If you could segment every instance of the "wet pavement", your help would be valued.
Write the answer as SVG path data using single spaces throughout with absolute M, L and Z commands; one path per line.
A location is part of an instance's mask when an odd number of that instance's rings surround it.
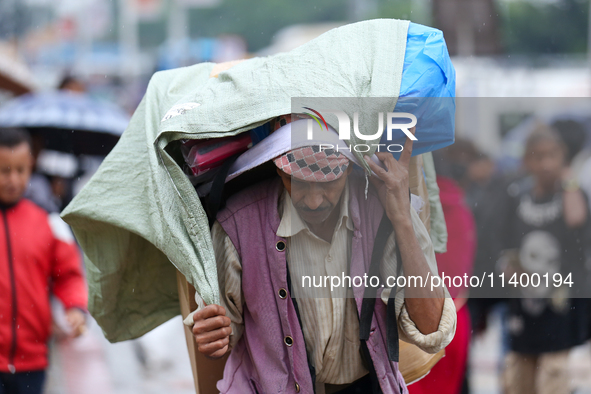
M 473 339 L 470 354 L 470 385 L 472 394 L 501 394 L 501 379 L 500 374 L 503 366 L 502 361 L 501 330 L 500 318 L 497 314 L 493 314 L 489 319 L 489 327 L 485 333 Z M 571 385 L 574 394 L 591 394 L 591 346 L 587 343 L 572 350 L 569 359 L 569 367 L 571 371 Z
M 52 360 L 47 387 L 45 394 L 194 394 L 193 381 L 180 315 L 137 340 L 111 344 L 105 339 L 96 323 L 90 323 L 89 332 L 80 339 L 66 343 L 53 344 Z M 494 314 L 489 321 L 489 327 L 485 333 L 474 339 L 471 349 L 470 370 L 471 394 L 500 394 L 501 346 L 501 332 L 500 319 Z M 569 362 L 572 373 L 572 384 L 575 394 L 591 394 L 591 346 L 586 344 L 573 350 Z

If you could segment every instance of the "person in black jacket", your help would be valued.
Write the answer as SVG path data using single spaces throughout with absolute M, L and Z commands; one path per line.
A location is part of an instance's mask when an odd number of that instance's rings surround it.
M 568 356 L 571 348 L 584 342 L 588 336 L 588 302 L 583 297 L 585 274 L 583 246 L 589 223 L 589 216 L 586 198 L 566 164 L 567 152 L 564 142 L 554 130 L 544 125 L 539 125 L 527 141 L 523 161 L 530 178 L 511 184 L 508 189 L 502 233 L 503 256 L 499 261 L 499 266 L 505 274 L 506 287 L 514 277 L 518 282 L 519 292 L 515 298 L 509 300 L 509 313 L 506 324 L 510 335 L 510 351 L 506 357 L 504 376 L 504 392 L 508 394 L 541 393 L 566 394 L 571 392 L 569 385 Z

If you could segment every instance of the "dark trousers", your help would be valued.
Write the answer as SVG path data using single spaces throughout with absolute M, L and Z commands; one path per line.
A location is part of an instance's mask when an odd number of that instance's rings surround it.
M 40 371 L 20 372 L 13 374 L 0 372 L 0 394 L 42 394 L 44 381 L 45 381 L 45 370 Z

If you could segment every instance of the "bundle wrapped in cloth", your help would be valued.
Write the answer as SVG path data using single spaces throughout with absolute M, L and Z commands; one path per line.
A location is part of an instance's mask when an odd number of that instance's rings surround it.
M 211 77 L 216 64 L 208 63 L 157 73 L 152 77 L 146 93 L 118 144 L 105 160 L 95 175 L 64 211 L 63 218 L 71 225 L 84 252 L 90 292 L 89 309 L 111 342 L 134 339 L 179 314 L 179 299 L 176 280 L 177 270 L 192 284 L 206 303 L 220 303 L 216 268 L 207 217 L 195 188 L 182 169 L 181 141 L 212 139 L 234 136 L 254 129 L 281 115 L 292 113 L 292 97 L 387 97 L 373 112 L 418 112 L 415 153 L 423 153 L 453 143 L 453 98 L 455 87 L 455 75 L 440 31 L 404 21 L 381 19 L 361 22 L 334 29 L 292 51 L 263 58 L 249 59 Z M 445 246 L 445 228 L 434 179 L 426 182 L 431 212 L 431 230 L 436 248 L 443 250 Z M 437 123 L 427 119 L 430 113 L 440 118 Z M 418 177 L 425 180 L 422 164 Z M 433 97 L 443 98 L 438 101 L 421 100 Z M 424 165 L 428 180 L 430 166 Z M 339 125 L 327 119 L 335 130 Z

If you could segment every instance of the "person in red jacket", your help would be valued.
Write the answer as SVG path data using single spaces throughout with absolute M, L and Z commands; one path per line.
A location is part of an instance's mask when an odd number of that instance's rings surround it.
M 0 129 L 0 394 L 41 394 L 47 365 L 47 343 L 51 329 L 50 292 L 58 297 L 65 305 L 71 336 L 79 336 L 85 329 L 85 313 L 87 305 L 87 290 L 81 267 L 80 255 L 70 230 L 57 214 L 48 215 L 44 210 L 22 197 L 28 184 L 32 167 L 31 143 L 28 134 L 21 129 Z
M 464 193 L 456 181 L 449 177 L 437 175 L 437 183 L 440 189 L 440 196 L 449 236 L 447 246 L 447 253 L 437 254 L 437 264 L 440 271 L 451 277 L 471 275 L 476 246 L 476 228 L 472 213 L 464 201 Z M 471 318 L 466 304 L 468 293 L 468 288 L 452 286 L 448 288 L 457 310 L 457 323 L 455 337 L 446 348 L 445 355 L 431 370 L 429 374 L 419 381 L 409 386 L 409 394 L 428 394 L 432 393 L 445 394 L 461 394 L 465 383 L 471 334 Z

